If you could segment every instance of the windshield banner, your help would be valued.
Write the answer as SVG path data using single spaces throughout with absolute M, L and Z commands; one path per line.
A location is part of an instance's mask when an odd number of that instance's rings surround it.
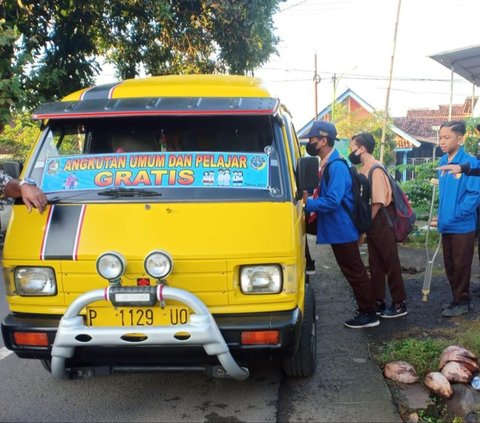
M 69 190 L 89 190 L 121 187 L 126 188 L 137 188 L 156 187 L 167 188 L 190 187 L 262 189 L 269 189 L 269 156 L 265 154 L 219 152 L 166 152 L 164 153 L 130 153 L 53 157 L 46 160 L 41 186 L 45 192 L 55 192 Z

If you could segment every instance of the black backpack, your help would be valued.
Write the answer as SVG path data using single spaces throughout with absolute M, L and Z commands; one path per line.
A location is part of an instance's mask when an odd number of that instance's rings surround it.
M 367 232 L 371 225 L 371 205 L 370 184 L 368 178 L 357 171 L 355 167 L 351 167 L 344 158 L 338 158 L 340 159 L 335 159 L 325 165 L 324 176 L 328 185 L 329 180 L 329 165 L 336 161 L 341 161 L 346 165 L 352 178 L 353 203 L 353 209 L 351 209 L 342 201 L 341 205 L 346 211 L 360 234 Z
M 416 216 L 407 197 L 394 178 L 391 176 L 383 165 L 375 165 L 370 169 L 368 179 L 371 184 L 373 170 L 380 167 L 386 175 L 389 181 L 391 187 L 395 214 L 393 218 L 389 215 L 386 209 L 382 208 L 388 221 L 390 226 L 393 228 L 395 236 L 397 242 L 404 242 L 412 231 L 414 227 L 416 219 Z

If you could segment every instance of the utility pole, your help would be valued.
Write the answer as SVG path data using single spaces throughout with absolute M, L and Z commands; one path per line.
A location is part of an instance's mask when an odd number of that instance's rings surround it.
M 336 104 L 336 88 L 337 82 L 336 73 L 334 73 L 332 78 L 333 88 L 333 96 L 331 110 L 331 122 L 333 123 L 335 122 L 334 113 L 335 108 Z
M 394 62 L 396 46 L 396 42 L 398 26 L 400 14 L 401 4 L 401 0 L 398 0 L 397 14 L 396 18 L 394 34 L 393 45 L 393 49 L 391 59 L 389 75 L 389 79 L 386 96 L 385 109 L 385 114 L 382 133 L 380 149 L 380 162 L 383 163 L 384 159 L 384 152 L 386 135 L 387 123 L 389 116 L 389 101 L 392 79 Z
M 318 84 L 320 83 L 321 79 L 319 75 L 318 76 L 317 61 L 317 54 L 315 51 L 314 58 L 314 75 L 313 79 L 314 85 L 314 103 L 315 101 L 314 108 L 314 113 L 315 111 L 314 117 L 314 121 L 316 121 L 318 116 Z

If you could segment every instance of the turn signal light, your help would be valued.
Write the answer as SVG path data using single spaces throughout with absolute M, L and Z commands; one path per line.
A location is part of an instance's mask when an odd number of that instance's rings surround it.
M 46 347 L 49 345 L 47 333 L 33 332 L 14 332 L 13 336 L 16 346 L 39 346 Z
M 278 345 L 280 338 L 279 331 L 254 331 L 250 332 L 241 332 L 241 341 L 242 345 Z

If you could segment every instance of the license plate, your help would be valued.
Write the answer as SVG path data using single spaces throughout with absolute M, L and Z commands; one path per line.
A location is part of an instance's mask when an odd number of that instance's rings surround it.
M 87 307 L 87 326 L 149 326 L 178 325 L 185 324 L 189 322 L 190 309 L 183 307 L 167 306 L 164 308 L 159 307 L 121 307 L 113 308 Z

